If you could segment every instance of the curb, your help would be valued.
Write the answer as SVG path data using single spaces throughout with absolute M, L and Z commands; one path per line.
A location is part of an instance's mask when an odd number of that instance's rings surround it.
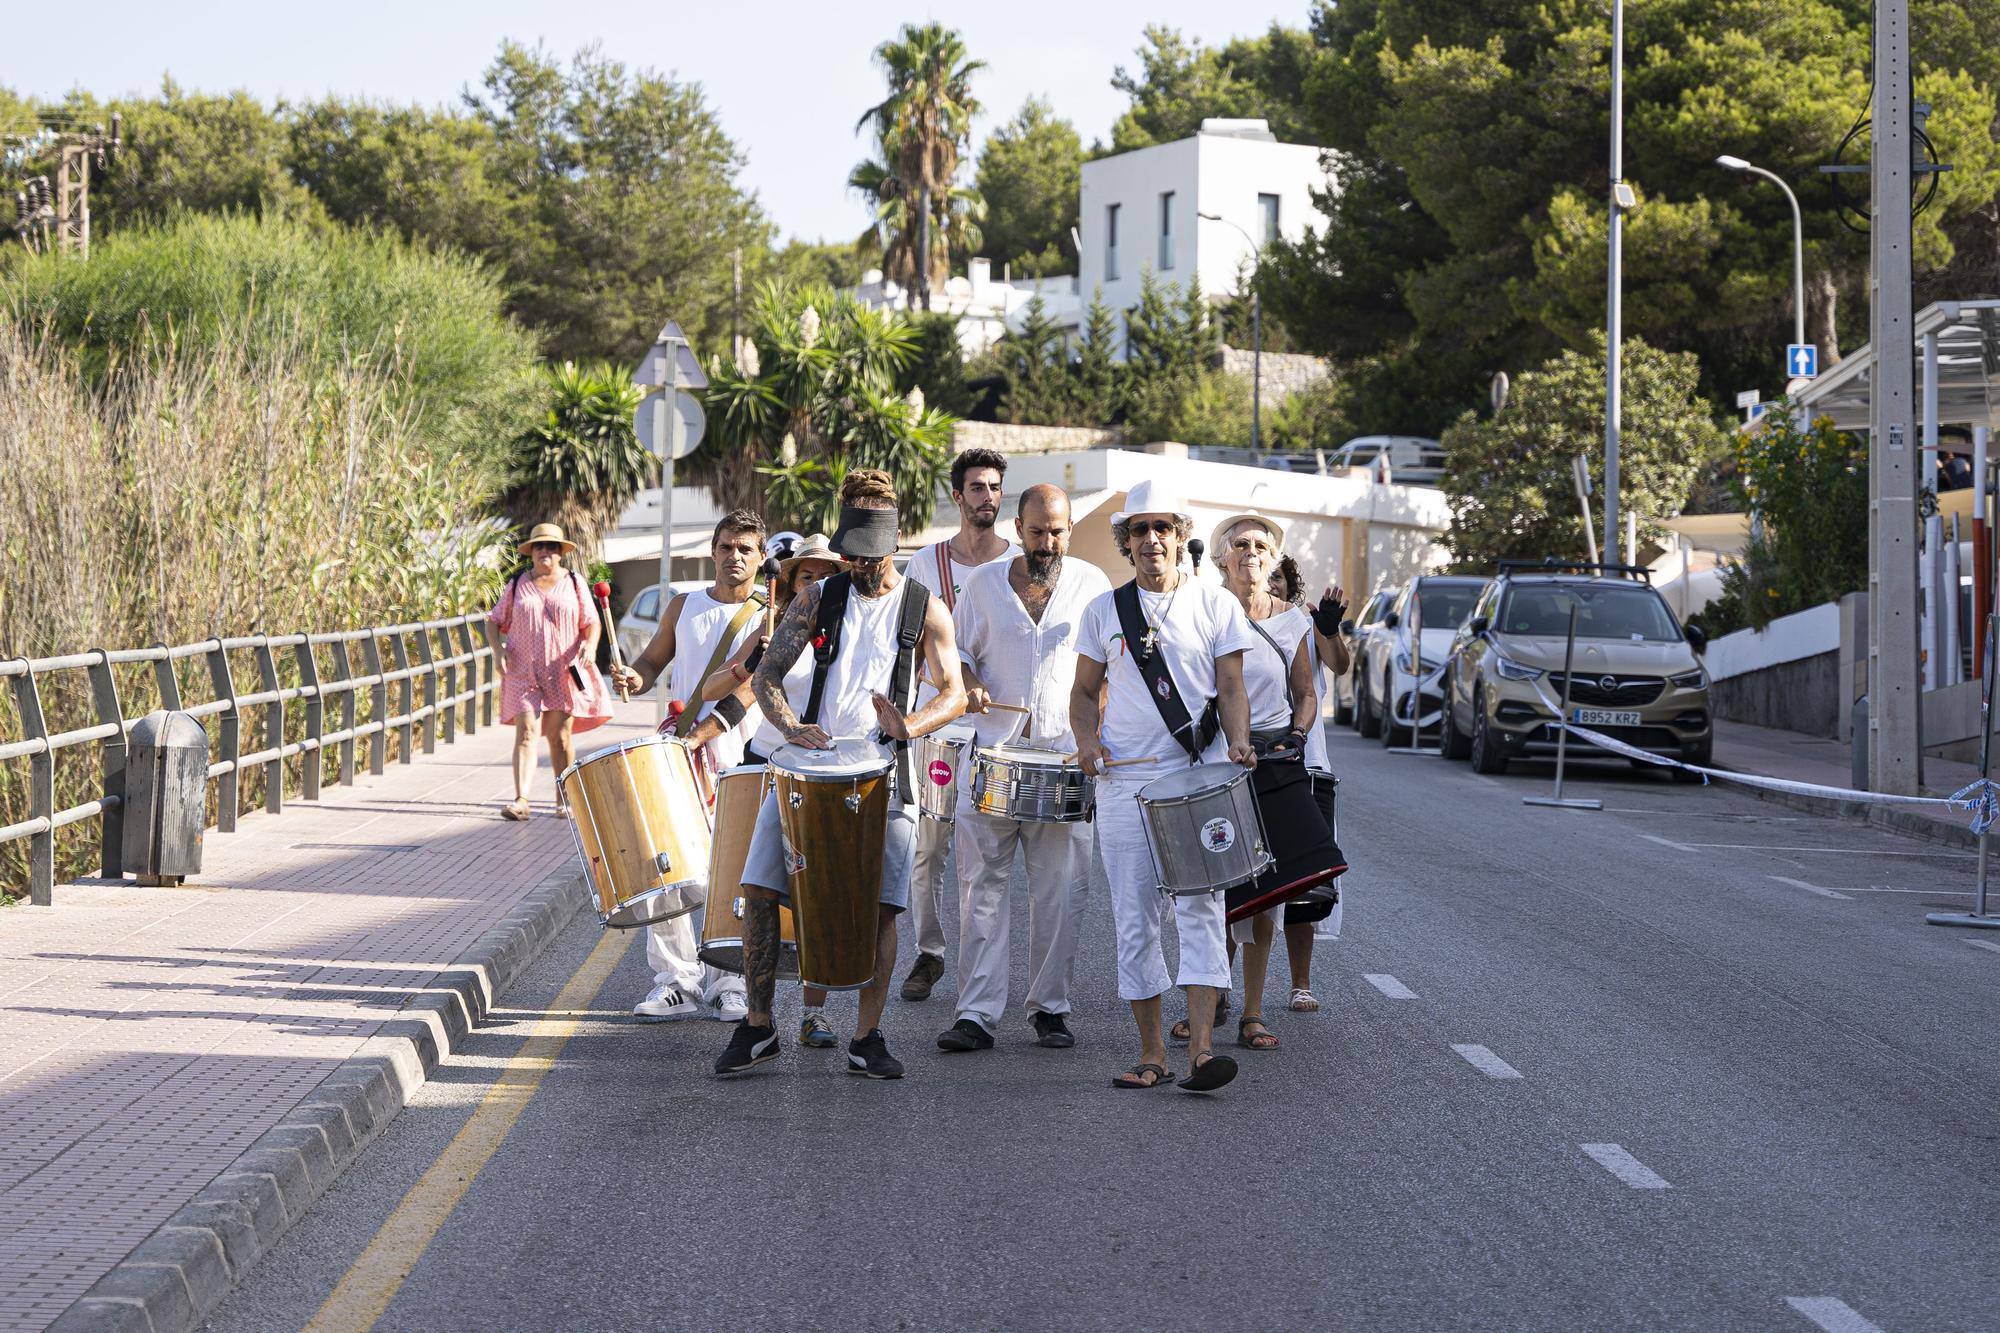
M 1751 794 L 1760 800 L 1815 814 L 1826 815 L 1875 826 L 1902 835 L 1961 849 L 1976 850 L 1981 840 L 1968 826 L 1922 815 L 1913 810 L 1867 802 L 1846 801 L 1835 798 L 1776 791 L 1744 784 L 1731 789 Z M 1717 768 L 1728 767 L 1718 762 Z
M 435 1069 L 491 1011 L 496 997 L 515 981 L 584 904 L 579 868 L 573 857 L 529 893 L 279 1122 L 53 1321 L 49 1333 L 192 1333 L 390 1122 Z

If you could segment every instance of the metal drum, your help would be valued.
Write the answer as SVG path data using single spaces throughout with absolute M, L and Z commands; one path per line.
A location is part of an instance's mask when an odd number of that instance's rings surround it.
M 1137 794 L 1162 891 L 1176 896 L 1220 891 L 1255 878 L 1273 864 L 1247 770 L 1227 763 L 1201 765 L 1164 775 L 1145 784 Z
M 571 829 L 602 924 L 617 928 L 637 928 L 690 912 L 702 903 L 711 848 L 709 813 L 696 779 L 694 755 L 680 739 L 654 735 L 600 750 L 571 765 L 559 778 L 559 786 L 571 812 Z
M 953 823 L 958 800 L 959 780 L 963 759 L 976 734 L 972 726 L 960 723 L 948 726 L 919 738 L 916 743 L 917 759 L 917 801 L 921 816 L 946 824 Z
M 716 781 L 715 826 L 708 875 L 708 888 L 698 956 L 705 963 L 728 972 L 743 974 L 743 925 L 746 901 L 739 886 L 761 804 L 771 785 L 768 767 L 761 765 L 742 765 L 724 771 Z M 799 972 L 793 915 L 788 907 L 779 904 L 780 947 L 777 974 L 780 978 L 795 978 Z
M 799 980 L 834 991 L 864 988 L 875 974 L 881 876 L 884 863 L 892 763 L 882 747 L 862 739 L 839 739 L 828 749 L 807 749 L 790 744 L 777 749 L 771 760 L 798 944 Z
M 1068 756 L 1058 751 L 1013 745 L 977 748 L 971 760 L 971 805 L 979 813 L 1030 822 L 1076 822 L 1090 819 L 1095 806 L 1095 782 Z

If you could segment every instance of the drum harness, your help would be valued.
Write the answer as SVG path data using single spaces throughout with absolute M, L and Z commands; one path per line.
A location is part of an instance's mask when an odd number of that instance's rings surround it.
M 841 632 L 852 583 L 851 576 L 843 572 L 827 579 L 822 589 L 816 616 L 813 642 L 814 666 L 808 702 L 801 722 L 817 726 L 828 670 L 839 652 Z M 890 694 L 893 705 L 907 714 L 914 693 L 916 649 L 920 642 L 930 594 L 923 584 L 907 577 L 898 616 L 897 643 Z M 906 794 L 915 791 L 911 781 L 908 741 L 895 741 L 895 798 L 899 804 L 906 802 Z
M 1127 649 L 1132 655 L 1158 711 L 1169 732 L 1187 752 L 1191 766 L 1201 764 L 1201 756 L 1220 729 L 1219 709 L 1215 698 L 1208 699 L 1198 720 L 1190 716 L 1141 611 L 1137 579 L 1116 588 L 1114 602 Z
M 728 623 L 698 681 L 705 681 L 717 672 L 728 657 L 740 632 L 752 616 L 766 605 L 763 592 L 754 588 Z M 685 708 L 672 724 L 674 734 L 684 740 L 695 727 L 699 710 L 699 700 L 695 707 Z

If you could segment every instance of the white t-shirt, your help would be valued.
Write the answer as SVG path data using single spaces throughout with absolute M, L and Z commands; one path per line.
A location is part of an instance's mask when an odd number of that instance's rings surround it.
M 879 726 L 871 698 L 872 692 L 890 696 L 897 648 L 897 627 L 904 592 L 900 584 L 872 600 L 850 588 L 837 653 L 828 668 L 817 725 L 837 739 L 872 738 Z M 795 716 L 803 720 L 810 698 L 814 658 L 809 644 L 784 676 L 785 694 Z M 761 726 L 752 747 L 767 756 L 786 741 L 773 725 Z M 816 585 L 824 597 L 825 580 Z
M 1155 629 L 1168 672 L 1191 718 L 1198 719 L 1207 701 L 1216 694 L 1216 658 L 1259 646 L 1236 599 L 1223 588 L 1189 577 L 1172 593 L 1139 592 L 1141 614 Z M 1091 602 L 1084 612 L 1077 645 L 1078 654 L 1106 664 L 1109 695 L 1100 727 L 1100 738 L 1111 759 L 1154 757 L 1161 762 L 1111 770 L 1122 779 L 1146 779 L 1187 766 L 1186 748 L 1168 732 L 1133 656 L 1127 650 L 1112 591 L 1107 591 Z M 1225 760 L 1227 743 L 1220 730 L 1203 755 L 1204 763 Z
M 935 543 L 920 550 L 911 557 L 903 572 L 928 588 L 945 603 L 947 614 L 955 614 L 955 604 L 960 590 L 971 573 L 988 565 L 1003 565 L 1021 552 L 1020 545 L 1010 541 L 1001 555 L 983 565 L 965 564 L 951 557 L 948 542 Z M 926 680 L 919 685 L 914 707 L 921 707 L 935 698 L 937 690 Z M 945 552 L 951 573 L 952 586 L 948 598 L 941 578 L 938 557 L 940 550 Z
M 1244 658 L 1243 674 L 1250 707 L 1250 726 L 1253 731 L 1279 731 L 1290 727 L 1293 709 L 1289 689 L 1290 664 L 1296 657 L 1300 640 L 1311 625 L 1303 609 L 1289 608 L 1261 621 L 1251 621 L 1246 617 L 1254 643 Z M 1277 644 L 1277 652 L 1257 634 L 1260 629 Z
M 1064 558 L 1056 585 L 1038 623 L 1030 615 L 1010 582 L 1011 558 L 973 569 L 962 582 L 954 623 L 959 656 L 975 670 L 997 702 L 1027 706 L 1031 710 L 1024 727 L 1020 714 L 999 711 L 967 715 L 981 745 L 1001 744 L 1016 734 L 1035 745 L 1067 751 L 1075 748 L 1068 712 L 1082 614 L 1092 601 L 1109 590 L 1109 580 L 1096 566 L 1075 558 Z
M 682 596 L 675 626 L 675 655 L 669 666 L 666 684 L 670 697 L 683 700 L 696 712 L 696 723 L 714 711 L 717 702 L 699 700 L 704 670 L 715 657 L 716 644 L 744 604 L 719 602 L 708 589 L 699 589 Z M 719 771 L 740 763 L 743 749 L 760 718 L 753 703 L 741 721 L 708 743 L 709 757 Z M 762 628 L 763 610 L 754 608 L 719 659 L 724 663 Z

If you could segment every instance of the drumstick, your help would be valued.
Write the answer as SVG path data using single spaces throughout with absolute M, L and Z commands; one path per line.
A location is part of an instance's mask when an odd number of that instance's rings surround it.
M 991 711 L 1002 711 L 1021 714 L 1027 714 L 1031 711 L 1027 707 L 989 701 L 985 707 Z
M 622 679 L 623 663 L 615 628 L 611 621 L 609 602 L 611 588 L 607 582 L 600 581 L 593 584 L 593 592 L 599 605 L 609 641 L 614 680 L 618 682 L 618 691 L 621 701 L 629 703 L 629 695 Z
M 765 637 L 767 644 L 774 634 L 776 610 L 777 585 L 781 570 L 779 562 L 774 556 L 765 560 L 760 568 L 759 572 L 767 582 L 767 601 L 765 613 Z
M 1106 769 L 1124 766 L 1162 762 L 1158 757 L 1149 756 L 1105 761 L 1101 761 L 1100 768 Z

